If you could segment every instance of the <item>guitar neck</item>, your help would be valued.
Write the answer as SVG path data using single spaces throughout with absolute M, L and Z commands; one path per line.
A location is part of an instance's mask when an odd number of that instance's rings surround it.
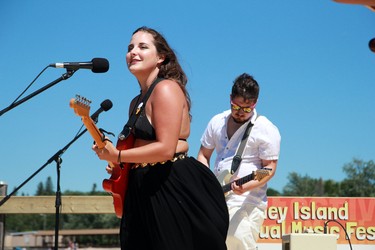
M 89 104 L 90 106 L 91 101 L 86 98 L 82 97 L 83 96 L 76 95 L 76 98 L 72 98 L 69 103 L 71 108 L 73 108 L 76 115 L 80 116 L 84 125 L 91 135 L 99 149 L 100 149 L 104 148 L 106 144 L 104 140 L 103 139 L 103 134 L 97 127 L 95 123 L 92 119 L 89 114 L 90 109 Z
M 226 193 L 230 191 L 231 191 L 231 183 L 229 183 L 223 186 L 222 187 L 224 193 Z
M 236 180 L 229 183 L 223 186 L 222 187 L 222 188 L 224 192 L 225 193 L 231 191 L 231 185 L 234 181 L 237 185 L 242 185 L 254 179 L 254 175 L 253 173 L 249 175 L 248 175 Z
M 238 185 L 242 185 L 254 179 L 254 175 L 252 172 L 252 174 L 245 176 L 237 180 L 235 180 L 236 184 Z
M 103 140 L 103 135 L 97 127 L 91 118 L 92 117 L 82 117 L 82 121 L 92 137 L 93 137 L 94 140 L 99 149 L 104 148 L 106 144 L 105 143 Z

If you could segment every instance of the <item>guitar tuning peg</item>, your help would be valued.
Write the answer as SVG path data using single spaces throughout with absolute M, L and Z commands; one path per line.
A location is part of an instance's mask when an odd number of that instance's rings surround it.
M 92 101 L 84 97 L 80 97 L 81 99 L 81 103 L 86 106 L 90 106 L 91 102 Z

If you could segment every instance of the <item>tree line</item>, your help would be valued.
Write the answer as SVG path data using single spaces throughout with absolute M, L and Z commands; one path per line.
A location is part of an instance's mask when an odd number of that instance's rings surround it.
M 335 181 L 330 179 L 324 180 L 321 178 L 312 178 L 307 175 L 302 176 L 294 172 L 288 174 L 288 181 L 281 192 L 270 189 L 267 195 L 274 196 L 299 196 L 306 197 L 304 196 L 321 197 L 375 197 L 375 163 L 371 160 L 366 162 L 362 160 L 354 158 L 351 162 L 344 165 L 342 170 L 347 176 L 341 181 Z
M 321 178 L 312 178 L 307 175 L 302 176 L 297 173 L 293 172 L 288 175 L 288 181 L 281 192 L 269 187 L 268 194 L 270 196 L 325 197 L 375 197 L 375 163 L 371 160 L 367 162 L 359 159 L 354 158 L 350 163 L 344 165 L 342 169 L 346 176 L 343 181 L 325 180 Z M 65 214 L 60 214 L 60 229 L 91 229 L 118 228 L 120 221 L 114 214 L 89 214 L 85 215 Z M 41 230 L 54 230 L 55 226 L 55 214 L 49 214 L 31 215 L 25 214 L 6 215 L 6 224 L 5 228 L 7 233 Z M 100 235 L 98 236 L 77 236 L 75 240 L 82 246 L 119 246 L 119 240 L 117 235 Z M 36 196 L 47 195 L 55 195 L 51 177 L 48 177 L 45 183 L 40 182 L 37 187 Z M 103 191 L 98 191 L 95 183 L 90 192 L 68 191 L 63 192 L 62 195 L 108 195 Z

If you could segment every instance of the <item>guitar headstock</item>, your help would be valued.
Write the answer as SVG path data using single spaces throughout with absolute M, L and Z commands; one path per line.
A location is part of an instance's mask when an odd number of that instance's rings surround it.
M 90 113 L 90 108 L 91 100 L 88 99 L 79 95 L 76 95 L 76 97 L 71 99 L 70 102 L 70 107 L 74 109 L 74 111 L 78 116 L 85 117 L 89 117 Z
M 273 169 L 266 168 L 262 168 L 264 169 L 261 169 L 254 171 L 255 176 L 254 179 L 260 181 L 267 176 L 269 176 L 272 170 Z

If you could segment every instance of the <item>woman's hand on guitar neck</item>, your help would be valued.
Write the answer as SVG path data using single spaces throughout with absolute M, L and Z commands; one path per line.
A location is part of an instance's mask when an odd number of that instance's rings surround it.
M 106 141 L 105 145 L 103 148 L 99 148 L 95 143 L 92 147 L 92 150 L 96 153 L 99 159 L 108 161 L 109 162 L 116 162 L 117 160 L 118 155 L 119 151 L 110 141 Z M 108 170 L 107 171 L 108 173 Z

